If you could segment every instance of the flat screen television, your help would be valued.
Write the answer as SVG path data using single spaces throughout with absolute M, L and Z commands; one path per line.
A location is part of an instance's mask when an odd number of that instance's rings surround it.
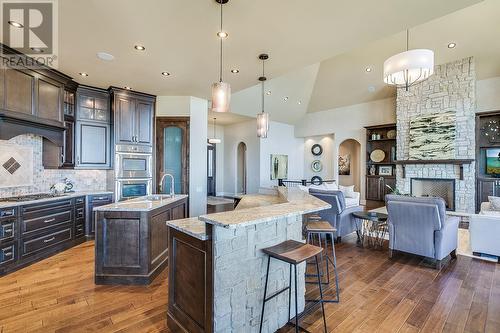
M 486 149 L 486 173 L 487 175 L 500 177 L 500 148 L 488 148 L 490 149 Z

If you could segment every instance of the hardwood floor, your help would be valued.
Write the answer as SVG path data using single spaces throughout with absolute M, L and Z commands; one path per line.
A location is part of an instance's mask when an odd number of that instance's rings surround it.
M 341 293 L 340 304 L 326 304 L 328 332 L 500 332 L 500 265 L 460 256 L 440 271 L 419 265 L 420 259 L 412 256 L 399 255 L 396 259 L 388 260 L 387 251 L 379 251 L 357 248 L 353 239 L 345 239 L 337 248 Z M 168 332 L 166 325 L 167 279 L 166 269 L 149 287 L 97 286 L 93 283 L 94 261 L 94 242 L 88 242 L 0 279 L 0 332 L 72 332 L 87 331 L 110 332 Z M 317 306 L 301 322 L 304 327 L 313 332 L 322 332 L 322 318 Z M 318 291 L 314 285 L 308 285 L 308 298 L 316 296 Z M 287 326 L 281 332 L 290 332 L 291 328 Z M 325 293 L 332 296 L 332 289 Z

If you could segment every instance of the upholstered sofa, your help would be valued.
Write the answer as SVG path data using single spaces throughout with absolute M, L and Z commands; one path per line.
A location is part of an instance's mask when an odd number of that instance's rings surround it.
M 309 192 L 310 190 L 329 191 L 339 191 L 339 186 L 335 183 L 327 183 L 325 182 L 320 185 L 313 185 L 305 186 L 299 185 L 299 189 L 304 190 L 302 191 Z M 355 192 L 353 191 L 349 197 L 344 196 L 345 206 L 349 208 L 350 207 L 355 207 L 360 205 L 360 194 L 359 192 Z
M 446 215 L 445 203 L 443 199 L 433 197 L 421 198 L 393 195 L 386 195 L 386 204 L 388 212 L 389 242 L 390 256 L 392 257 L 395 251 L 399 251 L 418 255 L 434 259 L 436 263 L 436 268 L 441 268 L 441 261 L 450 254 L 454 259 L 456 256 L 456 251 L 458 240 L 458 232 L 459 218 Z
M 481 205 L 481 209 L 480 214 L 471 216 L 469 225 L 470 241 L 471 248 L 474 254 L 477 255 L 485 254 L 499 257 L 500 262 L 500 211 L 493 210 L 489 202 L 483 202 Z
M 318 212 L 317 215 L 321 216 L 321 219 L 329 222 L 336 230 L 336 237 L 338 242 L 340 242 L 341 238 L 355 231 L 356 231 L 356 222 L 352 214 L 354 212 L 363 211 L 363 207 L 358 205 L 348 207 L 346 204 L 346 198 L 344 197 L 344 193 L 338 190 L 329 191 L 314 189 L 312 188 L 308 190 L 310 194 L 332 205 L 332 208 Z

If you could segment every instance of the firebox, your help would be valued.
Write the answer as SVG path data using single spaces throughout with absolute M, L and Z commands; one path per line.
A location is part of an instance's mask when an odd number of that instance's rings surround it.
M 455 179 L 448 179 L 426 178 L 411 178 L 410 187 L 410 191 L 412 196 L 419 197 L 439 197 L 443 198 L 446 204 L 446 209 L 449 211 L 455 211 Z

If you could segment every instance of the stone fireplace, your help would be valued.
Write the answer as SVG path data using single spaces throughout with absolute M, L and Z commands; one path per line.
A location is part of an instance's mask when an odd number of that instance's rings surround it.
M 439 197 L 443 198 L 446 204 L 446 209 L 450 211 L 455 211 L 455 179 L 425 178 L 412 178 L 410 181 L 410 195 L 417 197 Z
M 420 195 L 431 195 L 446 196 L 445 200 L 454 201 L 448 205 L 458 212 L 475 213 L 475 166 L 474 162 L 460 166 L 453 162 L 457 160 L 469 160 L 475 158 L 475 65 L 472 57 L 445 64 L 436 66 L 434 74 L 429 79 L 410 87 L 408 92 L 403 88 L 398 88 L 396 106 L 397 128 L 397 161 L 414 159 L 410 153 L 410 130 L 411 122 L 419 117 L 453 113 L 455 119 L 451 158 L 447 156 L 448 162 L 442 160 L 434 164 L 428 160 L 423 163 L 408 163 L 404 165 L 397 165 L 396 172 L 397 188 L 404 193 L 411 193 L 421 189 L 434 188 L 431 193 L 424 193 Z M 447 181 L 450 188 L 454 187 L 453 196 L 448 192 L 434 193 L 443 185 L 443 181 Z M 438 159 L 442 152 L 436 150 L 434 159 Z M 421 184 L 415 184 L 412 180 L 419 180 Z

